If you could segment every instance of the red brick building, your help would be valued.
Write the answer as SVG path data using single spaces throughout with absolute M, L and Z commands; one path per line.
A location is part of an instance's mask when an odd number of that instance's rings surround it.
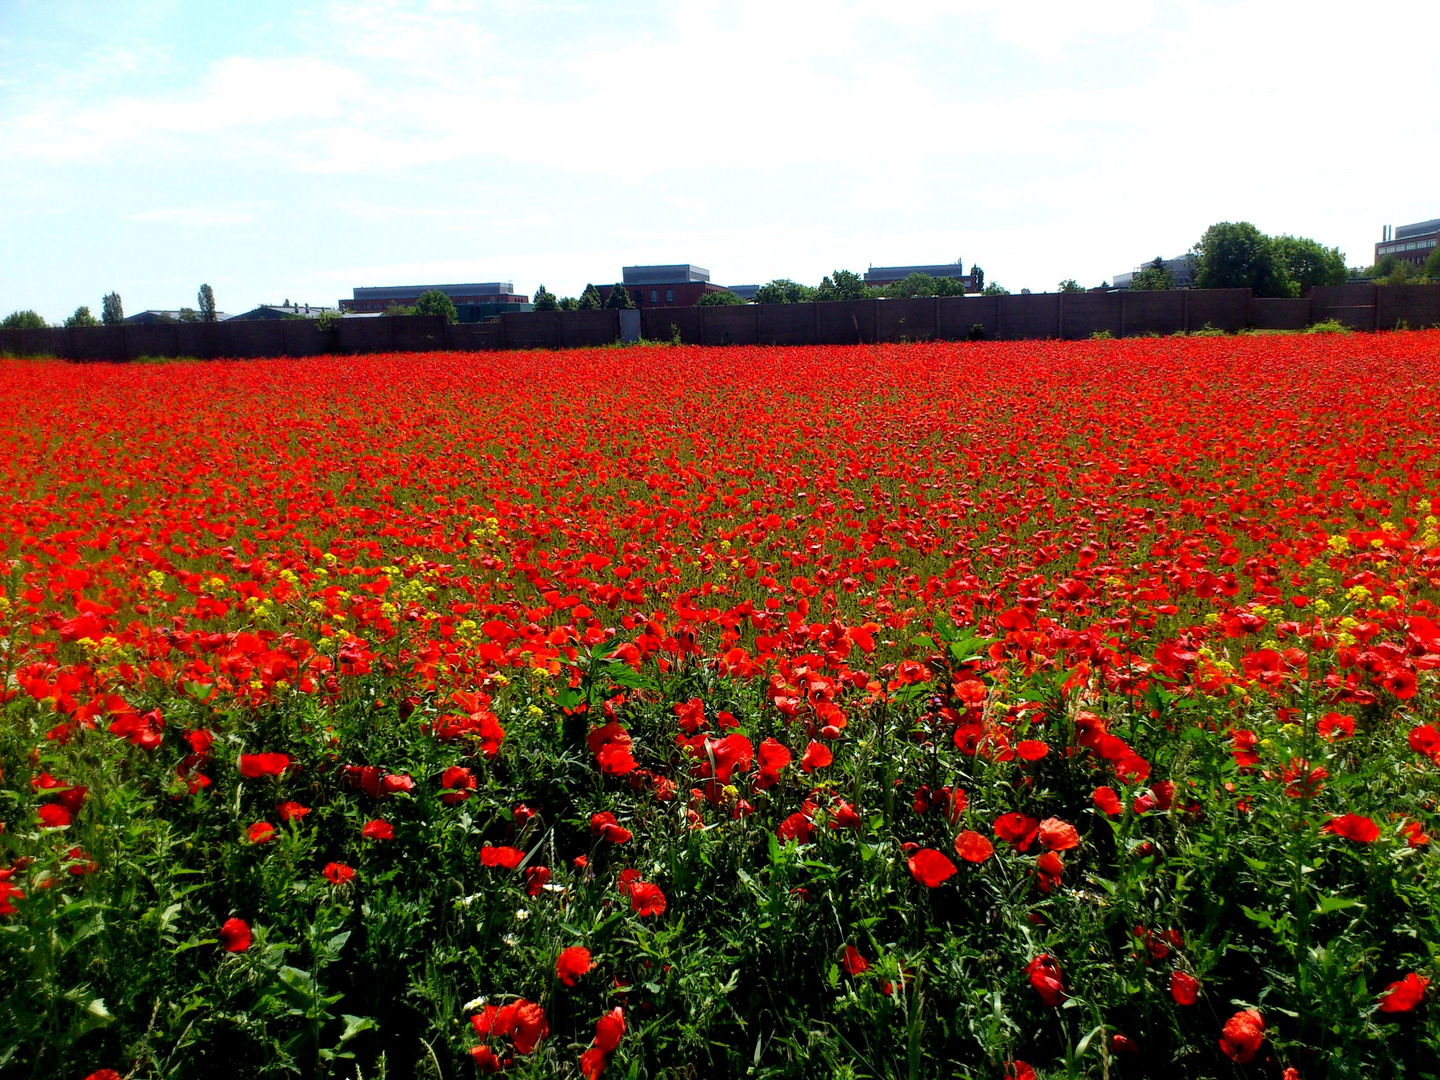
M 515 293 L 512 282 L 442 285 L 373 287 L 355 287 L 352 298 L 339 300 L 341 311 L 349 313 L 378 314 L 393 306 L 412 307 L 423 293 L 433 289 L 445 293 L 455 304 L 460 322 L 475 322 L 508 311 L 530 310 L 529 296 Z
M 1411 264 L 1417 268 L 1421 267 L 1440 243 L 1440 218 L 1394 228 L 1393 235 L 1389 226 L 1385 227 L 1383 240 L 1375 245 L 1375 263 L 1379 262 L 1384 256 L 1393 255 L 1399 260 Z
M 726 291 L 721 287 L 710 283 L 708 270 L 689 264 L 633 266 L 622 268 L 622 282 L 637 308 L 694 306 L 700 297 L 708 293 Z M 614 285 L 601 285 L 598 289 L 607 302 Z

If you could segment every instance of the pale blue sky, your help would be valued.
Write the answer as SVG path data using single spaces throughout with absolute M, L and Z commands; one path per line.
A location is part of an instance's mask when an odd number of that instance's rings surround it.
M 1440 216 L 1440 108 L 1435 107 L 1440 8 L 1434 1 L 1128 0 L 905 0 L 892 4 L 796 0 L 733 0 L 729 3 L 525 0 L 345 0 L 305 3 L 150 0 L 0 0 L 0 312 L 32 306 L 52 321 L 116 288 L 130 311 L 192 304 L 203 280 L 229 313 L 284 299 L 332 304 L 354 286 L 508 279 L 528 294 L 540 283 L 563 295 L 618 278 L 622 264 L 694 261 L 724 285 L 787 277 L 812 283 L 833 269 L 965 259 L 1010 288 L 1052 289 L 1065 276 L 1093 285 L 1150 257 L 1182 253 L 1211 221 L 1249 219 L 1267 231 L 1309 234 L 1366 265 L 1382 225 Z

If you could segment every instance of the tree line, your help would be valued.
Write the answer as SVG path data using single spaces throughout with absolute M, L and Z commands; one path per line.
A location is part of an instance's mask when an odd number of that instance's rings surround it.
M 102 296 L 101 315 L 97 320 L 88 305 L 78 306 L 72 315 L 64 319 L 64 327 L 118 326 L 125 322 L 122 297 L 113 291 Z M 214 292 L 210 284 L 201 284 L 197 294 L 198 308 L 183 307 L 178 310 L 176 322 L 217 322 L 217 312 Z M 47 329 L 50 324 L 33 309 L 16 310 L 0 320 L 0 329 Z

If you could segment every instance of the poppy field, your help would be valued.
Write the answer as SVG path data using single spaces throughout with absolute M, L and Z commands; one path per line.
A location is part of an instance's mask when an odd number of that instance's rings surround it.
M 671 347 L 130 365 L 0 361 L 0 963 L 0 1077 L 394 1077 L 1269 1077 L 1439 1077 L 1440 830 L 1440 332 L 788 348 Z

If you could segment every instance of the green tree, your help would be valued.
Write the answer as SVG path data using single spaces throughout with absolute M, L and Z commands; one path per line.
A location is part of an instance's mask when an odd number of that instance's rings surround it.
M 823 278 L 816 291 L 815 299 L 821 301 L 832 301 L 865 299 L 874 297 L 877 292 L 865 284 L 862 276 L 854 272 L 836 269 L 830 276 Z
M 1167 291 L 1175 288 L 1173 276 L 1158 255 L 1153 261 L 1133 275 L 1129 288 L 1133 291 Z
M 422 293 L 418 298 L 414 308 L 414 313 L 421 315 L 443 315 L 448 323 L 454 323 L 458 321 L 458 313 L 453 301 L 447 294 L 438 289 L 431 289 Z
M 1209 227 L 1195 246 L 1194 251 L 1198 264 L 1195 279 L 1195 286 L 1202 289 L 1225 288 L 1250 288 L 1256 297 L 1286 297 L 1298 295 L 1298 288 L 1293 281 L 1272 240 L 1249 222 L 1222 222 Z
M 102 302 L 102 321 L 104 325 L 121 325 L 124 321 L 124 316 L 121 298 L 118 293 L 113 291 L 104 296 Z
M 785 278 L 774 280 L 758 289 L 753 302 L 759 304 L 792 303 L 808 302 L 815 299 L 817 290 Z
M 728 290 L 704 293 L 696 302 L 696 306 L 742 306 L 747 303 L 743 298 Z
M 91 327 L 100 325 L 99 321 L 93 316 L 88 306 L 83 305 L 78 307 L 72 315 L 65 320 L 65 327 Z
M 186 307 L 182 307 L 178 312 L 178 321 L 184 323 L 196 323 L 202 321 L 199 312 L 192 308 Z
M 44 319 L 34 310 L 26 310 L 13 312 L 0 321 L 0 329 L 44 329 L 49 326 Z
M 216 307 L 214 293 L 212 287 L 207 284 L 201 284 L 197 294 L 200 318 L 202 322 L 212 323 L 217 321 Z
M 938 291 L 937 279 L 930 275 L 922 272 L 915 272 L 901 280 L 884 286 L 879 290 L 882 297 L 893 299 L 900 299 L 936 296 Z
M 983 286 L 982 295 L 989 296 L 999 296 L 1010 295 L 1010 290 L 994 282 L 992 282 Z
M 1326 248 L 1313 239 L 1283 235 L 1273 238 L 1275 250 L 1301 296 L 1317 286 L 1337 286 L 1345 283 L 1347 276 L 1344 254 L 1337 248 Z
M 1423 266 L 1423 272 L 1425 276 L 1433 282 L 1440 282 L 1440 246 L 1437 246 L 1430 254 L 1427 258 Z
M 559 310 L 559 305 L 556 295 L 550 292 L 541 284 L 534 295 L 533 304 L 535 311 L 550 311 Z
M 625 284 L 617 283 L 611 289 L 605 300 L 605 309 L 632 309 L 636 306 Z
M 1082 293 L 1086 291 L 1075 279 L 1071 278 L 1060 281 L 1058 287 L 1058 291 L 1062 293 Z
M 985 274 L 982 268 L 975 264 L 972 264 L 971 273 L 973 288 L 983 293 L 985 282 Z
M 598 288 L 593 283 L 588 283 L 579 298 L 578 304 L 580 310 L 602 310 L 605 306 L 604 300 Z
M 559 310 L 570 311 L 575 311 L 580 310 L 580 304 L 578 299 L 574 297 L 564 297 L 559 299 L 558 304 Z

